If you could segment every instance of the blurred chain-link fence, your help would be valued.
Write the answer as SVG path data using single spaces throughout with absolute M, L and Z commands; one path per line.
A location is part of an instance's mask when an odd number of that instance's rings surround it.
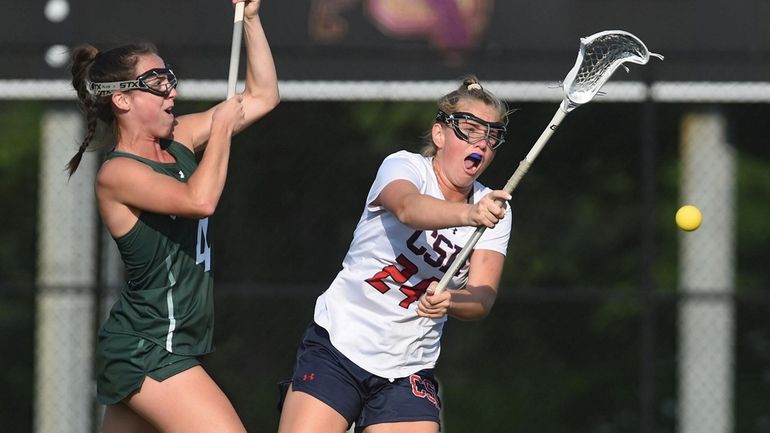
M 765 142 L 770 134 L 770 94 L 764 85 L 725 84 L 720 85 L 609 83 L 598 100 L 570 114 L 513 195 L 514 227 L 498 300 L 490 317 L 478 322 L 448 321 L 438 371 L 445 408 L 443 432 L 599 432 L 770 433 L 766 397 L 770 389 L 770 248 L 770 148 Z M 276 382 L 289 376 L 298 339 L 311 318 L 314 301 L 338 270 L 377 167 L 384 156 L 399 149 L 417 150 L 422 132 L 429 128 L 435 108 L 431 102 L 457 83 L 293 83 L 282 83 L 283 103 L 270 115 L 236 138 L 227 188 L 213 221 L 217 312 L 216 352 L 206 358 L 206 367 L 230 397 L 250 431 L 275 431 L 278 422 Z M 5 389 L 0 406 L 2 431 L 97 432 L 101 409 L 95 403 L 91 356 L 96 328 L 120 286 L 119 262 L 96 217 L 92 184 L 100 153 L 87 155 L 79 172 L 69 181 L 63 169 L 82 137 L 82 120 L 63 82 L 0 82 L 0 166 L 3 177 L 0 276 L 0 320 L 6 351 L 0 359 Z M 520 111 L 512 116 L 508 140 L 481 181 L 492 188 L 502 186 L 550 119 L 560 99 L 559 89 L 547 83 L 484 83 Z M 206 108 L 225 91 L 224 82 L 194 82 L 181 85 L 177 113 Z M 704 213 L 703 227 L 689 234 L 677 230 L 672 219 L 677 208 L 684 203 L 696 204 Z M 109 136 L 99 137 L 109 147 Z

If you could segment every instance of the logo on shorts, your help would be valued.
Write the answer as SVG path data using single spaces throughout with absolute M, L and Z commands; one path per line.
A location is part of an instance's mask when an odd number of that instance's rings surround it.
M 309 374 L 307 373 L 303 374 L 303 376 L 302 380 L 306 382 L 307 381 L 313 381 L 315 378 L 315 373 L 313 372 L 309 373 Z
M 420 398 L 425 398 L 430 402 L 438 409 L 440 409 L 440 402 L 435 385 L 432 381 L 417 374 L 410 375 L 410 381 L 413 395 Z

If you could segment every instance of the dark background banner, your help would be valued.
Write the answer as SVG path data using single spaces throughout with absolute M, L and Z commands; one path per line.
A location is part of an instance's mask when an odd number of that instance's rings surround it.
M 435 80 L 452 79 L 469 72 L 475 73 L 485 80 L 561 80 L 574 63 L 580 37 L 611 29 L 622 29 L 638 35 L 652 51 L 666 55 L 666 61 L 615 79 L 686 81 L 764 81 L 770 74 L 770 31 L 763 21 L 770 15 L 770 1 L 746 0 L 731 3 L 729 9 L 716 0 L 556 0 L 542 1 L 505 0 L 265 0 L 261 15 L 275 54 L 281 80 Z M 87 42 L 104 49 L 130 41 L 149 40 L 158 44 L 164 56 L 183 78 L 226 79 L 232 30 L 232 8 L 228 0 L 151 1 L 145 0 L 70 0 L 68 16 L 59 22 L 51 22 L 44 15 L 46 1 L 17 2 L 0 16 L 0 54 L 3 60 L 0 79 L 67 78 L 66 68 L 47 64 L 44 57 L 51 46 L 58 44 L 68 47 Z

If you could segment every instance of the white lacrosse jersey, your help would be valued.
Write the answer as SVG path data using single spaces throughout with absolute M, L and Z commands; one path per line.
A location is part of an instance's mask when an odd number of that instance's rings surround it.
M 340 271 L 327 290 L 317 299 L 314 315 L 315 322 L 328 331 L 332 345 L 360 367 L 375 375 L 390 379 L 406 377 L 420 370 L 434 367 L 439 356 L 442 330 L 446 317 L 439 320 L 418 317 L 417 301 L 431 282 L 440 280 L 476 227 L 462 227 L 437 230 L 417 230 L 400 223 L 397 218 L 383 207 L 371 205 L 386 185 L 396 180 L 403 179 L 413 183 L 421 193 L 444 200 L 432 166 L 432 158 L 400 150 L 383 161 L 367 197 L 366 206 L 354 232 L 353 239 Z M 474 248 L 491 250 L 506 254 L 511 228 L 511 211 L 508 205 L 505 216 L 494 228 L 485 230 Z M 467 283 L 469 267 L 467 261 L 452 279 L 447 288 L 461 288 Z M 477 202 L 492 190 L 475 181 L 470 199 Z

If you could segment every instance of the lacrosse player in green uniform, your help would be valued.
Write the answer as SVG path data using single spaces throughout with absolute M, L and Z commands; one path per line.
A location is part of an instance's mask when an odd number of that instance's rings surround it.
M 279 101 L 276 73 L 272 55 L 258 15 L 260 0 L 245 1 L 244 28 L 247 64 L 244 91 L 206 111 L 175 117 L 176 76 L 150 43 L 127 45 L 102 52 L 91 46 L 80 46 L 73 51 L 72 82 L 87 119 L 87 135 L 68 167 L 72 176 L 93 137 L 99 120 L 114 127 L 116 144 L 96 175 L 96 193 L 101 219 L 116 242 L 126 268 L 126 284 L 98 334 L 96 355 L 98 400 L 107 406 L 102 427 L 104 433 L 137 432 L 246 432 L 229 399 L 201 366 L 199 357 L 213 350 L 212 252 L 208 220 L 215 210 L 225 184 L 232 135 L 239 132 L 272 110 Z M 193 154 L 206 148 L 198 164 Z

